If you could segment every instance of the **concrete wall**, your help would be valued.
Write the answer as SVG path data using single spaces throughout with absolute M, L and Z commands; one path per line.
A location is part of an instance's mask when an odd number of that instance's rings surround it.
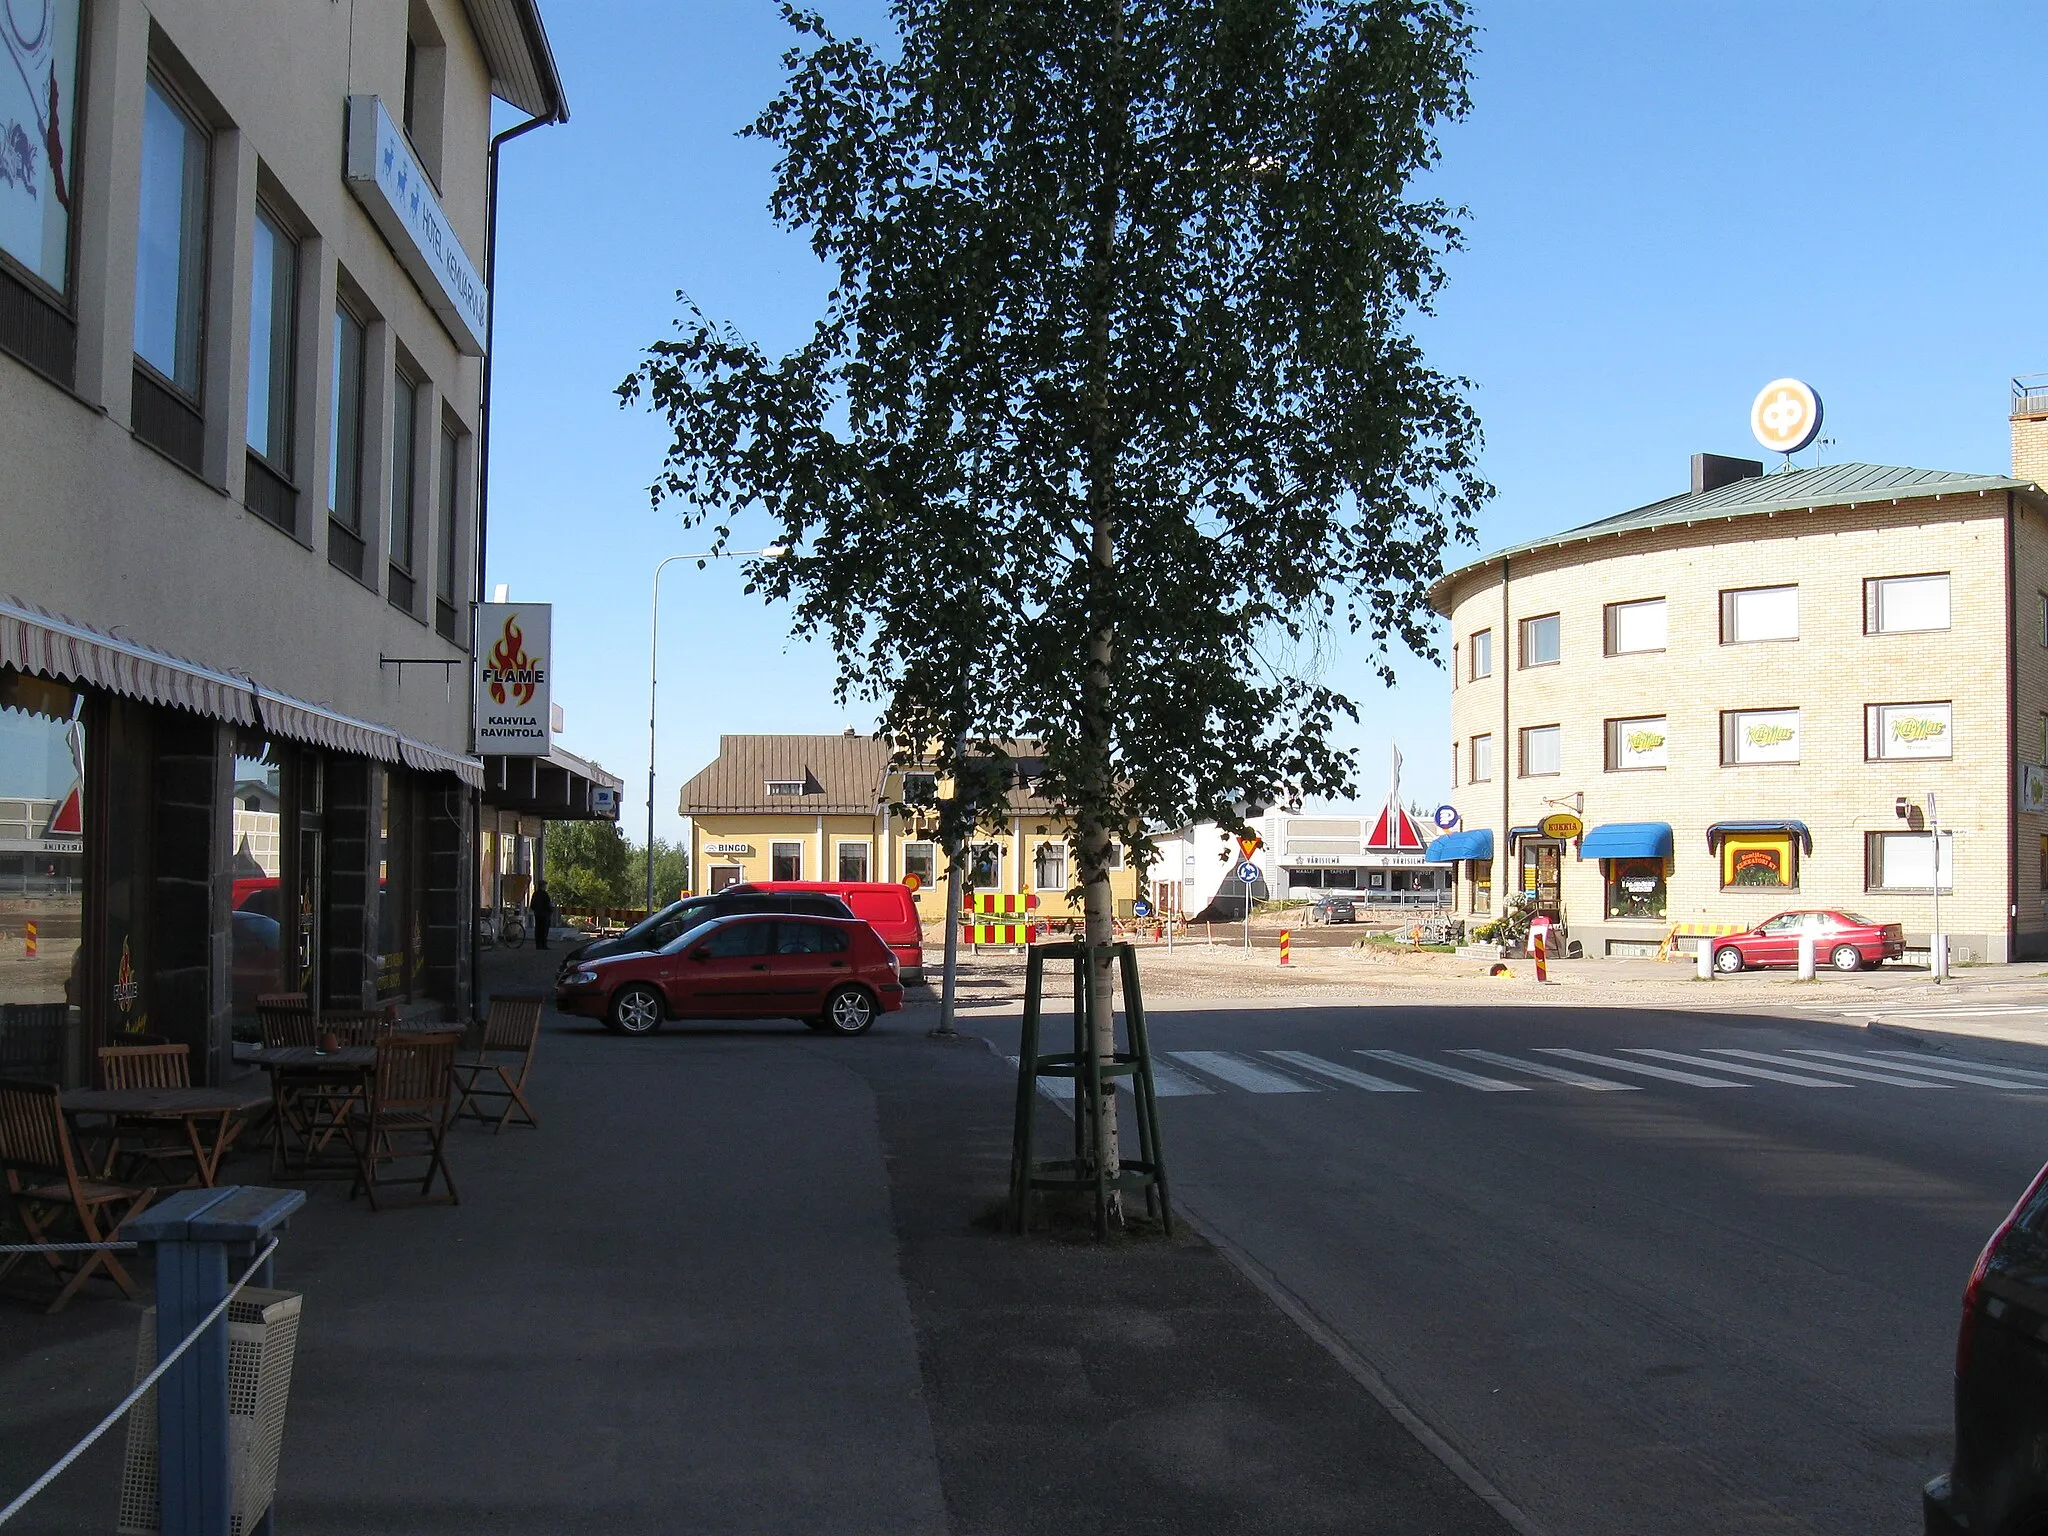
M 1458 780 L 1453 798 L 1467 829 L 1495 829 L 1495 906 L 1517 874 L 1506 858 L 1506 828 L 1539 822 L 1553 800 L 1584 793 L 1584 822 L 1668 821 L 1676 834 L 1665 922 L 1607 922 L 1600 864 L 1564 855 L 1563 892 L 1568 926 L 1596 954 L 1611 940 L 1652 940 L 1673 922 L 1750 924 L 1786 907 L 1838 906 L 1926 933 L 1933 905 L 1926 895 L 1867 890 L 1864 834 L 1905 828 L 1893 815 L 1894 797 L 1938 793 L 1942 825 L 1956 830 L 1954 895 L 1943 897 L 1943 926 L 1980 957 L 2005 958 L 2012 826 L 2007 704 L 2006 492 L 1982 496 L 1798 513 L 1648 531 L 1514 558 L 1504 620 L 1498 562 L 1464 579 L 1449 595 L 1459 674 L 1451 705 Z M 1815 836 L 1796 889 L 1723 889 L 1704 829 L 1717 820 L 1772 817 L 1804 820 Z M 1866 704 L 1953 701 L 1953 758 L 1943 761 L 1866 761 L 1864 731 Z M 1953 627 L 1940 633 L 1865 635 L 1865 578 L 1949 571 Z M 1796 706 L 1801 710 L 1801 761 L 1795 765 L 1722 766 L 1720 712 Z M 1800 586 L 1800 637 L 1793 641 L 1721 644 L 1720 591 L 1790 582 Z M 1657 654 L 1605 656 L 1604 605 L 1655 596 L 1667 599 L 1668 647 Z M 1665 715 L 1670 763 L 1663 771 L 1608 771 L 1605 720 Z M 1554 777 L 1522 777 L 1516 739 L 1524 726 L 1562 726 L 1562 772 Z M 1555 611 L 1561 615 L 1561 662 L 1531 669 L 1519 665 L 1519 621 Z M 1470 681 L 1470 638 L 1480 628 L 1495 632 L 1493 677 Z M 1494 778 L 1469 782 L 1471 738 L 1494 736 Z M 2048 712 L 2048 655 L 2035 699 Z M 1459 909 L 1470 910 L 1469 882 L 1460 879 Z

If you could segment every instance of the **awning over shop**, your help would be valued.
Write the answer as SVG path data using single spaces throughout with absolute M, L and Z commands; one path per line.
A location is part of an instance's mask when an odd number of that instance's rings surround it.
M 1659 822 L 1605 824 L 1588 829 L 1580 850 L 1582 858 L 1595 859 L 1667 858 L 1672 855 L 1674 843 L 1670 824 Z
M 618 820 L 623 780 L 599 766 L 553 745 L 545 757 L 488 755 L 483 762 L 483 803 L 489 808 L 559 820 Z
M 1539 837 L 1542 829 L 1537 825 L 1526 825 L 1509 828 L 1507 836 L 1508 846 L 1511 854 L 1521 839 Z
M 259 687 L 256 692 L 263 726 L 267 734 L 389 763 L 402 760 L 398 734 L 386 728 L 345 716 L 327 708 L 298 701 Z
M 400 736 L 398 741 L 401 757 L 407 765 L 421 772 L 449 772 L 470 788 L 481 789 L 484 783 L 484 766 L 478 759 L 450 754 L 410 737 Z
M 1491 828 L 1448 833 L 1439 837 L 1429 845 L 1425 855 L 1425 862 L 1435 864 L 1469 861 L 1491 862 L 1494 852 L 1494 836 Z
M 1725 820 L 1707 827 L 1707 840 L 1710 853 L 1718 850 L 1721 842 L 1730 835 L 1765 833 L 1782 833 L 1798 839 L 1803 852 L 1811 854 L 1813 850 L 1812 835 L 1807 825 L 1801 821 L 1784 819 Z

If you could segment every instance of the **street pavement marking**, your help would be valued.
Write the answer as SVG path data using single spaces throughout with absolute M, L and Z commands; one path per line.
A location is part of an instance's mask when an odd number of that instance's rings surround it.
M 1850 1067 L 1832 1065 L 1748 1050 L 1729 1048 L 1708 1048 L 1710 1054 L 1717 1056 L 1732 1056 L 1865 1080 L 1908 1089 L 1946 1089 L 1949 1084 L 1921 1080 L 1887 1071 L 1871 1071 Z
M 1486 1077 L 1396 1051 L 1381 1049 L 1362 1049 L 1357 1053 L 1481 1091 L 1529 1091 L 1526 1085 Z
M 1701 1067 L 1798 1086 L 1826 1088 L 1848 1088 L 1849 1084 L 1762 1067 L 1749 1066 L 1655 1048 L 1625 1048 L 1633 1055 L 1643 1055 L 1691 1066 Z
M 1361 1072 L 1349 1067 L 1328 1061 L 1300 1051 L 1266 1050 L 1264 1054 L 1300 1069 L 1355 1087 L 1376 1092 L 1416 1092 L 1421 1091 L 1411 1085 L 1396 1083 Z
M 1167 1054 L 1224 1081 L 1254 1093 L 1305 1093 L 1322 1091 L 1313 1086 L 1264 1068 L 1251 1061 L 1221 1051 L 1174 1051 Z
M 2024 1015 L 2048 1013 L 2048 1005 L 2000 1004 L 1971 1007 L 1959 1006 L 1954 1007 L 1913 1009 L 1864 1007 L 1853 1011 L 1879 1014 L 1888 1018 L 1956 1018 Z
M 2029 1083 L 2048 1084 L 2048 1074 L 1994 1063 L 1969 1060 L 1962 1063 L 1971 1069 L 2024 1080 Z M 1922 1059 L 1916 1053 L 1880 1049 L 1876 1054 L 1901 1060 L 1902 1064 L 1917 1062 Z
M 1751 1084 L 1727 1081 L 1653 1065 L 1571 1048 L 1535 1048 L 1543 1054 L 1565 1057 L 1615 1069 L 1697 1086 L 1716 1088 L 1747 1088 Z
M 1983 1074 L 1920 1065 L 1916 1063 L 1900 1062 L 1894 1070 L 1921 1075 L 2010 1090 L 2039 1091 L 2038 1086 L 2031 1082 L 1987 1076 Z M 1796 1053 L 1803 1056 L 1816 1056 L 1856 1063 L 1868 1063 L 1868 1056 L 1854 1056 L 1843 1053 L 1805 1048 L 1799 1048 Z
M 1545 1079 L 1595 1091 L 1641 1091 L 1639 1085 L 1619 1083 L 1579 1073 L 1566 1068 L 1542 1063 L 1534 1063 L 1486 1050 L 1473 1048 L 1456 1048 L 1453 1053 L 1517 1070 Z
M 1153 1064 L 1154 1085 L 1159 1097 L 1210 1095 L 1215 1092 L 1210 1087 L 1156 1059 Z M 1070 1102 L 1074 1097 L 1075 1086 L 1072 1078 L 1041 1076 L 1037 1081 L 1039 1092 L 1059 1102 Z M 1018 1056 L 1010 1055 L 1004 1058 L 1014 1069 L 1020 1065 Z M 1118 1078 L 1118 1085 L 1130 1091 L 1130 1079 Z

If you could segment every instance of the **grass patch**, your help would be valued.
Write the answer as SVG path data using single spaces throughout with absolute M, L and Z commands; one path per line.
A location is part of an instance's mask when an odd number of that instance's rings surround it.
M 1420 950 L 1433 953 L 1455 954 L 1457 946 L 1446 943 L 1425 943 L 1418 945 L 1392 934 L 1384 933 L 1373 933 L 1365 936 L 1359 943 L 1388 949 L 1409 950 Z

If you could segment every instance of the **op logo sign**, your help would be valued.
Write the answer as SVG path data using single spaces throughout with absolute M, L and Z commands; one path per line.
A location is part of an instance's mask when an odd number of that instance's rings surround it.
M 1809 445 L 1819 433 L 1823 417 L 1823 408 L 1819 396 L 1809 385 L 1795 378 L 1780 378 L 1766 385 L 1753 401 L 1750 418 L 1753 435 L 1766 450 L 1789 455 Z
M 502 603 L 478 605 L 479 656 L 474 718 L 477 753 L 513 756 L 545 756 L 550 746 L 550 711 L 551 605 Z

